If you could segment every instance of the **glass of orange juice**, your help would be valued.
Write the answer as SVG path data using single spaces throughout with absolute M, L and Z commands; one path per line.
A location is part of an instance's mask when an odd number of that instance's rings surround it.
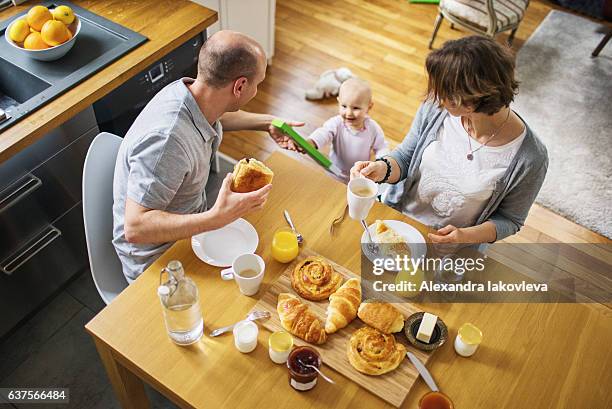
M 277 261 L 283 263 L 287 263 L 295 259 L 299 252 L 297 237 L 295 233 L 291 229 L 285 228 L 277 229 L 274 234 L 272 242 L 272 257 Z

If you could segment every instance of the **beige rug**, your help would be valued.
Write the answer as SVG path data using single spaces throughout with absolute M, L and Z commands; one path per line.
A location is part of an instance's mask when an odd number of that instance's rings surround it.
M 612 239 L 612 41 L 597 58 L 591 58 L 590 54 L 603 36 L 600 25 L 584 18 L 558 11 L 551 11 L 541 24 L 519 51 L 517 59 L 518 76 L 521 83 L 518 97 L 513 107 L 527 122 L 547 147 L 550 161 L 548 173 L 537 202 L 571 220 Z

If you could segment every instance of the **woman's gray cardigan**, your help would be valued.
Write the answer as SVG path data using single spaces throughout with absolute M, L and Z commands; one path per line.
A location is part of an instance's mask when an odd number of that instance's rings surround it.
M 519 149 L 502 178 L 496 183 L 490 199 L 476 222 L 476 226 L 489 220 L 495 224 L 497 233 L 497 241 L 518 232 L 523 225 L 529 210 L 535 199 L 543 183 L 548 168 L 548 157 L 546 148 L 526 124 L 526 135 Z M 397 210 L 402 211 L 405 207 L 406 194 L 415 182 L 414 176 L 419 168 L 425 148 L 438 137 L 438 132 L 448 114 L 446 110 L 439 108 L 435 102 L 425 102 L 420 106 L 409 132 L 402 143 L 389 155 L 398 162 L 401 172 L 400 180 L 387 191 L 384 198 L 384 202 Z

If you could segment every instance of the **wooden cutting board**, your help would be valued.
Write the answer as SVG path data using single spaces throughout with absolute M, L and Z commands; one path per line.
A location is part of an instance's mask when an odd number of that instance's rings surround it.
M 348 360 L 346 352 L 350 337 L 355 331 L 365 325 L 360 319 L 356 318 L 346 327 L 333 334 L 329 335 L 326 343 L 319 345 L 312 345 L 294 336 L 295 345 L 308 345 L 317 349 L 321 355 L 323 363 L 394 406 L 400 407 L 419 375 L 412 363 L 406 358 L 395 371 L 379 376 L 371 376 L 360 373 L 352 367 Z M 263 310 L 271 312 L 271 318 L 260 322 L 265 328 L 271 331 L 283 330 L 276 308 L 278 293 L 291 293 L 297 295 L 291 286 L 290 273 L 298 262 L 309 256 L 321 256 L 309 249 L 302 249 L 298 258 L 288 265 L 281 275 L 270 287 L 254 307 L 253 310 Z M 407 350 L 413 352 L 424 364 L 429 360 L 431 353 L 419 350 L 408 344 L 403 332 L 395 334 L 396 340 L 407 346 Z M 329 300 L 314 302 L 301 299 L 305 303 L 309 304 L 311 309 L 324 323 Z M 400 310 L 406 318 L 412 314 L 421 311 L 409 303 L 397 303 L 393 305 Z M 323 257 L 330 262 L 334 269 L 346 278 L 360 277 L 350 271 L 328 259 Z

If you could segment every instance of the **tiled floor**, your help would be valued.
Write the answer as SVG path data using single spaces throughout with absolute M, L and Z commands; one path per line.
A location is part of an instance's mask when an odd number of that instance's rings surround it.
M 84 325 L 103 308 L 104 304 L 96 290 L 89 271 L 85 271 L 29 320 L 22 325 L 0 344 L 0 387 L 62 387 L 70 389 L 70 403 L 56 406 L 60 408 L 114 409 L 120 408 L 91 338 L 84 329 Z M 209 203 L 214 203 L 223 177 L 232 170 L 233 164 L 220 159 L 220 173 L 211 173 L 206 189 Z M 176 408 L 171 402 L 150 387 L 147 391 L 153 408 Z M 0 402 L 0 408 L 40 408 L 42 405 L 24 404 L 13 405 Z M 43 406 L 50 409 L 55 406 L 49 404 Z

